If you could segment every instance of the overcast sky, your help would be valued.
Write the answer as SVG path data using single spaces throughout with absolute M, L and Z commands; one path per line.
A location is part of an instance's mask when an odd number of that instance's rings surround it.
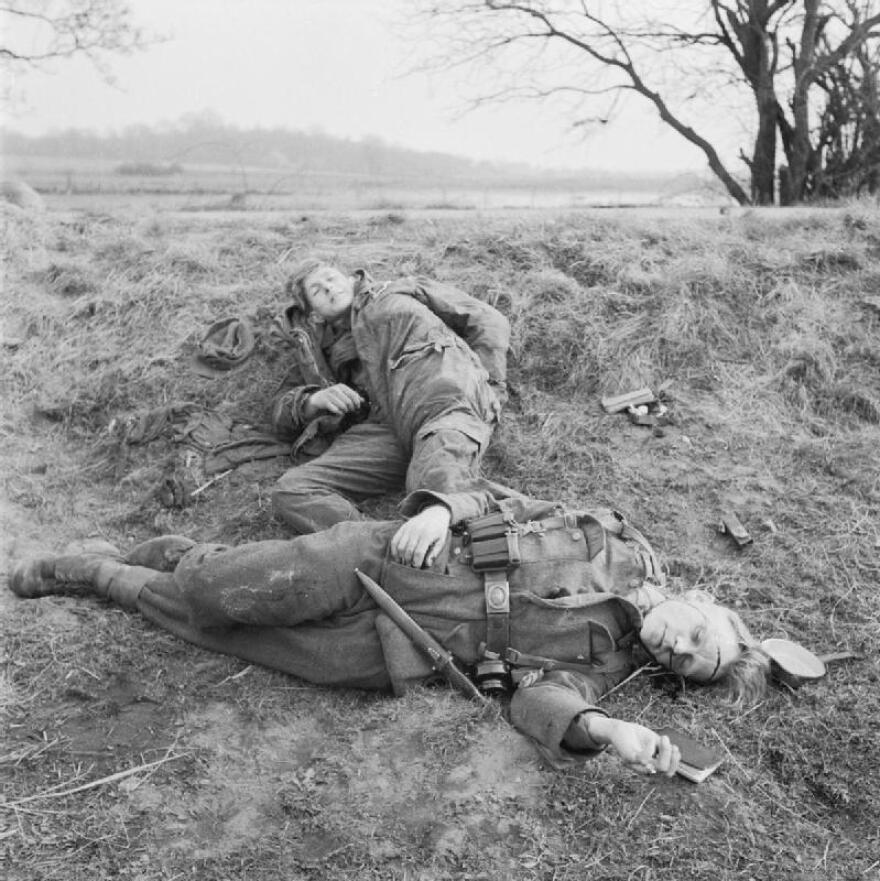
M 703 170 L 705 163 L 700 153 L 660 123 L 654 110 L 633 97 L 622 118 L 589 137 L 572 133 L 563 114 L 531 104 L 487 108 L 464 113 L 465 102 L 453 75 L 411 73 L 421 47 L 400 39 L 394 24 L 408 0 L 130 0 L 138 23 L 148 30 L 167 35 L 168 40 L 134 56 L 114 58 L 111 64 L 117 86 L 108 86 L 86 60 L 58 63 L 51 74 L 35 72 L 20 76 L 14 85 L 24 100 L 7 115 L 8 126 L 31 135 L 71 127 L 111 131 L 133 124 L 178 120 L 184 114 L 212 109 L 225 121 L 245 127 L 321 128 L 325 133 L 356 139 L 373 134 L 392 144 L 422 150 L 437 150 L 479 159 L 521 161 L 546 167 L 580 167 L 639 170 Z

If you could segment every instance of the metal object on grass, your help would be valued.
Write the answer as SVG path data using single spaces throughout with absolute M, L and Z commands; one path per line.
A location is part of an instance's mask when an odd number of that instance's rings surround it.
M 646 387 L 616 396 L 606 396 L 601 399 L 602 406 L 606 413 L 611 414 L 618 413 L 627 410 L 631 407 L 636 407 L 641 405 L 654 403 L 657 399 L 655 393 L 649 388 Z
M 761 647 L 771 659 L 771 673 L 775 679 L 793 688 L 797 688 L 805 682 L 817 680 L 826 674 L 826 664 L 836 661 L 854 659 L 859 660 L 860 656 L 850 651 L 845 651 L 821 655 L 817 655 L 795 641 L 782 638 L 770 638 L 761 642 Z
M 731 511 L 724 511 L 717 530 L 722 534 L 726 534 L 733 538 L 737 545 L 741 547 L 752 543 L 753 539 L 735 513 Z

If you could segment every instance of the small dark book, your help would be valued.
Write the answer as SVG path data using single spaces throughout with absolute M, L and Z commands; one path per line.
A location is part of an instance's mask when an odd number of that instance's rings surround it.
M 705 746 L 689 735 L 677 729 L 669 727 L 657 729 L 658 734 L 667 736 L 674 745 L 678 746 L 681 758 L 677 773 L 681 776 L 696 783 L 702 782 L 714 772 L 724 760 L 724 755 L 720 750 Z

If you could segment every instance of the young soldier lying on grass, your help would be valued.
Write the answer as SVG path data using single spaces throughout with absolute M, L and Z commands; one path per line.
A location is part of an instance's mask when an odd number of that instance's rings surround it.
M 363 519 L 356 504 L 388 493 L 420 487 L 444 493 L 456 520 L 486 513 L 490 495 L 478 489 L 479 466 L 497 422 L 506 394 L 506 363 L 510 332 L 508 320 L 493 307 L 452 286 L 420 277 L 377 284 L 361 269 L 350 275 L 317 260 L 306 260 L 292 273 L 286 289 L 294 302 L 286 309 L 282 323 L 296 363 L 284 389 L 273 400 L 272 422 L 278 435 L 294 440 L 294 450 L 318 456 L 287 471 L 276 484 L 272 498 L 276 515 L 302 535 L 345 521 Z M 433 526 L 410 519 L 402 528 L 406 531 Z M 442 531 L 419 537 L 427 545 L 442 539 Z M 416 513 L 404 504 L 404 514 Z
M 545 502 L 505 499 L 494 513 L 450 528 L 450 509 L 435 501 L 416 515 L 429 531 L 443 527 L 446 541 L 427 553 L 401 538 L 400 522 L 343 522 L 325 531 L 286 540 L 259 541 L 235 547 L 199 544 L 175 535 L 150 540 L 123 556 L 108 545 L 80 553 L 43 556 L 20 562 L 9 577 L 12 590 L 21 597 L 90 592 L 139 611 L 152 621 L 194 644 L 283 671 L 317 684 L 401 691 L 430 675 L 433 668 L 362 588 L 355 569 L 376 580 L 419 624 L 453 653 L 462 668 L 472 670 L 487 658 L 518 682 L 510 702 L 510 721 L 556 766 L 588 757 L 610 745 L 628 765 L 649 772 L 674 773 L 680 756 L 668 740 L 641 725 L 609 717 L 596 701 L 634 670 L 634 651 L 639 645 L 662 666 L 701 684 L 725 683 L 735 698 L 752 701 L 763 692 L 768 663 L 738 616 L 704 595 L 667 596 L 653 553 L 642 536 L 611 512 L 573 511 Z

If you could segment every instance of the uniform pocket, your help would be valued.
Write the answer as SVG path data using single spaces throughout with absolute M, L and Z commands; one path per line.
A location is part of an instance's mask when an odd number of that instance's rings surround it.
M 486 613 L 481 581 L 475 576 L 449 575 L 433 569 L 417 569 L 386 558 L 381 574 L 380 585 L 402 606 L 413 615 L 427 615 L 447 620 L 459 620 L 463 621 L 483 618 Z
M 438 335 L 437 337 L 410 344 L 403 348 L 396 358 L 390 359 L 389 370 L 398 370 L 433 353 L 442 354 L 444 350 L 453 345 L 453 341 L 447 337 Z

